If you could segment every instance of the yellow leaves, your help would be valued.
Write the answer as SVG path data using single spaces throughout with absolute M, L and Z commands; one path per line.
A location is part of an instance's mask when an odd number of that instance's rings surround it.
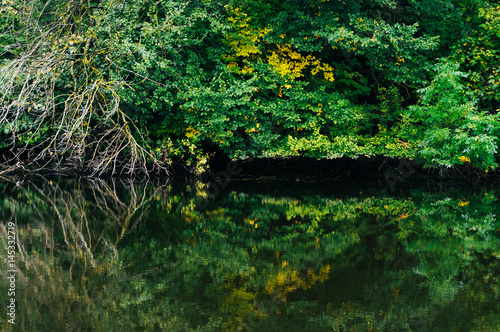
M 324 73 L 325 79 L 332 82 L 335 81 L 333 71 L 335 70 L 329 65 L 322 62 L 311 55 L 304 56 L 300 53 L 293 50 L 291 44 L 279 44 L 277 46 L 278 50 L 273 52 L 271 56 L 268 57 L 268 61 L 273 67 L 276 72 L 283 76 L 292 75 L 296 78 L 304 76 L 304 72 L 307 67 L 312 67 L 311 74 L 314 75 L 321 71 Z
M 237 57 L 249 57 L 250 55 L 261 54 L 261 52 L 255 44 L 255 41 L 251 39 L 241 39 L 237 40 L 233 40 L 228 43 L 233 47 L 234 53 Z
M 299 272 L 291 268 L 288 261 L 283 261 L 281 265 L 281 271 L 271 276 L 265 287 L 266 292 L 285 302 L 288 294 L 297 290 L 302 289 L 306 290 L 312 288 L 315 284 L 326 282 L 330 276 L 331 266 L 329 265 L 322 266 L 318 272 L 308 271 L 306 276 L 302 277 Z
M 318 275 L 318 280 L 322 283 L 329 279 L 330 269 L 331 271 L 331 266 L 329 265 L 325 265 L 320 268 L 319 277 Z
M 409 214 L 408 213 L 404 213 L 404 214 L 399 215 L 397 219 L 396 217 L 396 221 L 397 221 L 408 218 L 409 216 Z
M 235 62 L 230 62 L 226 65 L 227 67 L 227 68 L 231 70 L 232 72 L 234 68 L 235 69 L 239 70 L 239 67 L 237 63 Z
M 391 287 L 392 296 L 396 298 L 399 298 L 400 294 L 399 295 L 400 290 L 398 287 L 397 289 L 394 285 L 392 286 Z
M 232 307 L 237 307 L 238 309 L 235 314 L 242 315 L 247 315 L 253 311 L 253 307 L 248 307 L 241 304 L 255 300 L 256 294 L 248 292 L 244 289 L 233 289 L 232 293 L 228 297 L 221 305 L 221 309 L 224 311 L 228 311 Z
M 326 80 L 331 82 L 335 81 L 334 74 L 331 72 L 326 72 L 325 71 L 324 76 Z
M 404 149 L 407 149 L 411 147 L 411 144 L 407 142 L 400 140 L 398 140 L 398 141 Z
M 306 59 L 302 59 L 300 54 L 291 50 L 291 46 L 287 44 L 283 45 L 278 45 L 278 51 L 272 53 L 272 55 L 268 57 L 268 61 L 272 66 L 280 75 L 284 76 L 292 74 L 296 77 L 302 77 L 302 70 L 306 67 L 307 63 Z
M 261 29 L 257 30 L 259 31 L 259 37 L 263 37 L 268 34 L 268 33 L 272 31 L 272 29 L 266 27 L 266 28 Z
M 281 87 L 280 85 L 279 90 L 277 96 L 281 98 L 282 97 L 283 97 L 282 85 Z
M 229 16 L 228 21 L 233 28 L 235 32 L 225 35 L 225 41 L 232 49 L 232 53 L 225 58 L 228 60 L 227 66 L 230 71 L 240 74 L 251 74 L 254 70 L 248 62 L 242 67 L 241 60 L 254 60 L 261 57 L 262 38 L 273 30 L 269 28 L 253 28 L 250 24 L 250 17 L 246 14 L 242 12 L 240 8 L 234 8 L 230 6 L 226 6 Z M 294 50 L 290 44 L 274 44 L 276 48 L 267 58 L 267 62 L 273 67 L 274 71 L 283 76 L 293 75 L 293 79 L 303 77 L 306 73 L 308 68 L 313 76 L 321 72 L 325 80 L 331 82 L 335 81 L 334 70 L 329 64 L 323 63 L 313 55 L 304 55 Z M 278 93 L 279 98 L 284 95 L 281 87 Z M 279 37 L 282 39 L 286 39 L 286 34 L 282 33 Z M 290 89 L 291 86 L 285 84 L 285 88 Z M 307 36 L 302 39 L 308 40 Z
M 324 106 L 322 104 L 318 104 L 319 108 L 317 112 L 318 112 L 318 115 L 321 115 L 323 111 L 322 107 Z
M 254 225 L 255 221 L 255 220 L 245 218 L 244 221 L 245 223 L 249 223 L 250 225 Z
M 235 32 L 225 35 L 225 41 L 232 49 L 232 53 L 225 58 L 229 61 L 227 66 L 233 73 L 246 74 L 250 74 L 255 70 L 248 64 L 242 67 L 241 60 L 254 60 L 261 57 L 262 52 L 259 47 L 263 37 L 273 30 L 269 28 L 253 28 L 250 24 L 250 17 L 246 14 L 242 12 L 240 8 L 234 8 L 230 6 L 225 6 L 230 16 L 227 20 L 233 28 Z M 334 75 L 334 70 L 329 64 L 323 63 L 318 59 L 312 55 L 304 55 L 292 49 L 291 44 L 275 44 L 277 49 L 270 54 L 267 58 L 268 63 L 272 66 L 274 70 L 282 76 L 293 75 L 293 78 L 303 77 L 307 68 L 311 70 L 312 76 L 322 72 L 325 80 L 332 82 L 335 80 Z M 286 39 L 286 34 L 282 33 L 279 37 L 282 39 Z M 282 97 L 282 91 L 281 87 L 278 96 Z M 292 88 L 288 84 L 287 89 Z M 302 39 L 308 40 L 307 36 Z
M 459 161 L 466 163 L 470 163 L 471 161 L 472 160 L 468 157 L 464 156 L 461 156 L 457 159 L 459 159 Z
M 199 135 L 199 131 L 198 131 L 190 126 L 186 129 L 185 136 L 188 138 L 195 137 L 198 133 Z
M 245 65 L 241 71 L 244 74 L 249 73 L 253 73 L 253 68 Z
M 233 52 L 228 58 L 247 58 L 261 54 L 258 46 L 262 38 L 273 30 L 268 28 L 256 29 L 251 27 L 249 23 L 250 19 L 247 14 L 242 12 L 239 8 L 233 8 L 227 5 L 226 9 L 231 16 L 227 19 L 235 31 L 234 33 L 230 33 L 224 36 L 226 44 L 232 48 Z M 233 72 L 246 74 L 253 72 L 253 68 L 246 66 L 240 70 L 239 65 L 233 61 L 226 66 Z

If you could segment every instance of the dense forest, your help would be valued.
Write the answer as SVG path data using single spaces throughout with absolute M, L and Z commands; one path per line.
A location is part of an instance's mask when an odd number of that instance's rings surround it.
M 320 159 L 371 157 L 379 156 L 414 160 L 427 168 L 460 167 L 487 172 L 498 167 L 500 59 L 500 4 L 496 1 L 465 0 L 160 0 L 2 0 L 0 15 L 0 172 L 28 169 L 67 169 L 96 174 L 158 170 L 167 172 L 176 165 L 183 165 L 193 172 L 202 172 L 214 151 L 231 159 L 302 157 Z

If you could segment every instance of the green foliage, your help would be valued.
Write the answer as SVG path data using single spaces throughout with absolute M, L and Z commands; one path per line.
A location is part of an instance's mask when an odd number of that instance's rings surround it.
M 29 40 L 31 36 L 29 34 L 29 27 L 24 17 L 29 11 L 23 8 L 23 0 L 4 0 L 0 5 L 0 65 L 22 54 L 24 50 L 24 46 Z M 39 7 L 39 4 L 34 4 L 34 7 Z
M 500 57 L 499 53 L 500 41 L 500 6 L 497 4 L 484 4 L 484 6 L 471 7 L 466 18 L 467 26 L 466 34 L 454 44 L 452 55 L 461 65 L 464 71 L 469 74 L 467 85 L 471 89 L 480 97 L 480 107 L 485 110 L 491 112 L 494 110 L 497 112 L 500 105 L 498 90 L 500 86 L 500 80 L 499 76 L 500 68 Z
M 29 7 L 21 0 L 5 0 L 1 8 L 0 23 L 1 90 L 0 131 L 1 147 L 12 149 L 16 162 L 31 151 L 28 164 L 62 165 L 93 172 L 116 171 L 116 164 L 132 173 L 152 164 L 164 169 L 169 165 L 184 163 L 193 171 L 202 171 L 208 153 L 221 150 L 229 158 L 306 156 L 320 159 L 379 155 L 423 160 L 425 167 L 443 166 L 450 167 L 469 163 L 484 170 L 496 167 L 498 128 L 496 116 L 498 112 L 498 6 L 480 1 L 422 0 L 399 2 L 390 0 L 330 1 L 255 1 L 105 0 L 71 3 L 56 1 L 47 6 L 37 2 Z
M 460 82 L 460 77 L 467 76 L 458 71 L 458 64 L 454 65 L 447 62 L 435 66 L 436 76 L 430 85 L 420 90 L 421 95 L 420 104 L 409 107 L 407 116 L 416 122 L 416 128 L 420 127 L 417 134 L 421 139 L 419 155 L 423 159 L 426 166 L 441 166 L 450 167 L 462 163 L 470 163 L 484 170 L 497 167 L 495 157 L 498 147 L 497 143 L 499 125 L 498 114 L 494 116 L 476 110 L 476 103 L 470 90 L 464 87 Z

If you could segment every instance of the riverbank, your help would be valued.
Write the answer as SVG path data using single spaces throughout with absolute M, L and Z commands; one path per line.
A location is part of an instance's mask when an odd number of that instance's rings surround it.
M 226 158 L 214 158 L 209 162 L 210 171 L 216 173 L 226 170 L 228 165 L 239 170 L 232 178 L 257 178 L 275 180 L 288 180 L 295 178 L 301 181 L 324 181 L 355 177 L 362 178 L 384 178 L 398 176 L 405 178 L 409 177 L 434 176 L 445 178 L 493 178 L 499 175 L 498 169 L 488 172 L 480 171 L 469 165 L 458 166 L 451 168 L 424 168 L 418 161 L 383 157 L 361 157 L 356 159 L 344 158 L 325 160 L 295 157 L 296 158 L 281 158 L 247 159 L 239 161 L 230 160 Z
M 301 157 L 285 158 L 249 158 L 235 161 L 225 157 L 212 157 L 204 171 L 199 172 L 202 178 L 207 177 L 214 179 L 220 177 L 228 177 L 232 179 L 258 179 L 262 181 L 284 181 L 295 180 L 305 182 L 332 181 L 356 177 L 361 179 L 369 178 L 401 180 L 410 177 L 434 176 L 442 178 L 457 179 L 493 179 L 498 177 L 499 173 L 498 169 L 486 172 L 466 164 L 449 168 L 426 168 L 414 160 L 399 159 L 377 156 L 372 158 L 362 157 L 356 159 L 344 158 L 326 160 Z M 39 168 L 32 169 L 19 163 L 17 165 L 11 166 L 0 165 L 0 175 L 5 175 L 25 177 L 32 175 L 73 177 L 92 176 L 73 167 L 57 168 Z M 183 163 L 173 164 L 168 170 L 153 170 L 149 173 L 139 172 L 132 174 L 122 174 L 125 172 L 118 172 L 113 175 L 104 173 L 101 177 L 119 176 L 138 177 L 157 177 L 161 178 L 182 177 L 190 177 L 195 176 L 193 170 Z

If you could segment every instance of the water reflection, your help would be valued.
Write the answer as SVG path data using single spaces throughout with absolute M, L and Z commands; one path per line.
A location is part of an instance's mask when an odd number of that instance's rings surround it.
M 498 206 L 495 188 L 470 190 L 452 187 L 440 192 L 412 186 L 405 195 L 391 196 L 376 186 L 361 188 L 353 195 L 353 185 L 347 185 L 348 192 L 337 189 L 314 192 L 303 186 L 268 185 L 265 191 L 258 183 L 234 182 L 213 199 L 205 210 L 197 209 L 197 201 L 206 194 L 202 183 L 194 182 L 187 184 L 121 181 L 49 179 L 40 178 L 32 181 L 0 182 L 1 239 L 7 243 L 7 222 L 17 223 L 18 248 L 17 253 L 16 331 L 256 331 L 302 330 L 372 331 L 500 330 L 499 281 L 500 256 Z M 7 253 L 1 251 L 2 272 L 7 270 Z M 4 290 L 0 295 L 3 309 L 10 298 Z M 2 329 L 11 325 L 0 319 Z M 8 283 L 3 275 L 2 287 Z

